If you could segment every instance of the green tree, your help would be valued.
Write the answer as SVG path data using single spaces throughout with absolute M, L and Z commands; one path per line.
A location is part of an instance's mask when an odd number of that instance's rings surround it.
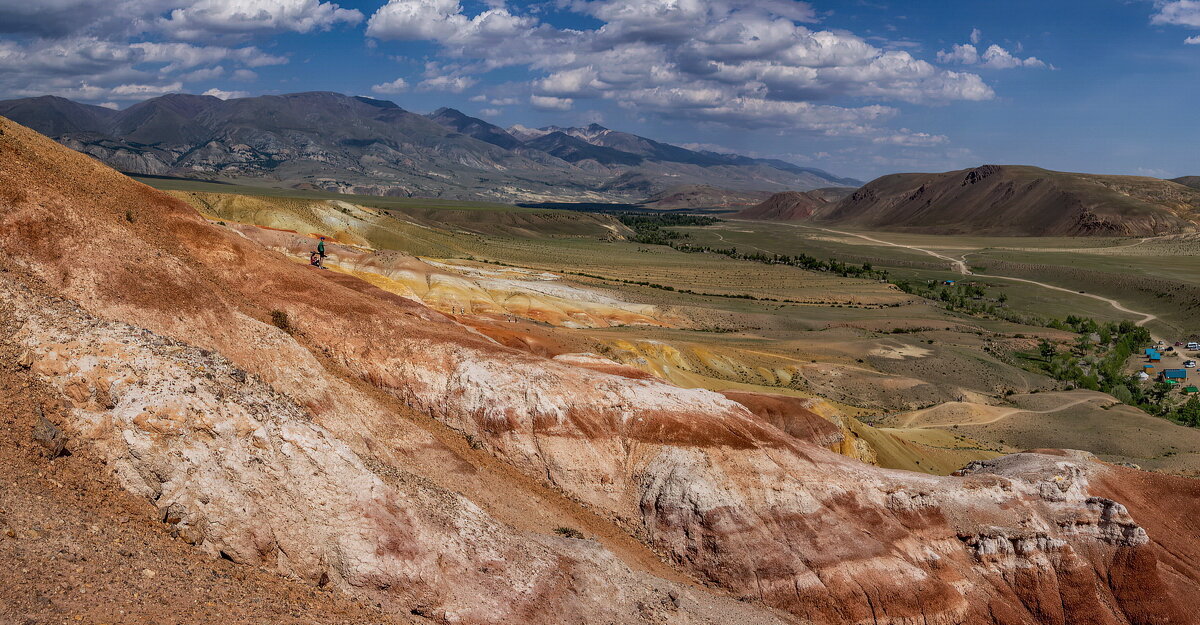
M 1046 339 L 1043 338 L 1039 346 L 1039 350 L 1041 355 L 1044 360 L 1049 361 L 1056 355 L 1057 349 L 1055 345 Z
M 1200 427 L 1200 398 L 1193 394 L 1189 399 L 1177 412 L 1178 420 L 1184 424 L 1193 427 Z
M 1168 384 L 1164 381 L 1158 381 L 1151 389 L 1149 393 L 1150 397 L 1156 402 L 1161 402 L 1165 399 L 1167 395 L 1172 389 L 1172 385 Z
M 1134 404 L 1132 391 L 1128 387 L 1123 384 L 1118 384 L 1112 389 L 1111 393 L 1113 397 L 1125 404 L 1130 405 Z

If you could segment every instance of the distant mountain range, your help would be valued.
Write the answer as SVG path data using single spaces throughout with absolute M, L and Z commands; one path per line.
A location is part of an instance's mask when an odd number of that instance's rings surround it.
M 1176 182 L 1147 177 L 1102 175 L 1056 172 L 1029 166 L 987 165 L 972 169 L 932 174 L 895 174 L 879 178 L 859 188 L 837 204 L 818 213 L 813 220 L 861 228 L 943 234 L 1031 235 L 1046 236 L 1109 235 L 1144 236 L 1195 231 L 1200 220 L 1200 191 Z
M 772 192 L 834 186 L 858 186 L 862 182 L 782 161 L 687 149 L 593 124 L 583 128 L 502 128 L 446 107 L 426 116 L 407 111 L 391 102 L 325 91 L 224 100 L 209 96 L 176 94 L 150 99 L 119 111 L 49 96 L 0 102 L 0 114 L 129 173 L 235 180 L 266 179 L 277 185 L 381 195 L 515 201 L 631 202 L 686 185 L 706 185 L 735 192 Z

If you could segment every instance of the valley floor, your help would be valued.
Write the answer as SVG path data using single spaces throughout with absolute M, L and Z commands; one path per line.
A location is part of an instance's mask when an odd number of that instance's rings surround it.
M 808 398 L 816 410 L 844 427 L 846 453 L 883 466 L 946 474 L 970 461 L 1028 448 L 1078 446 L 1110 460 L 1190 474 L 1200 468 L 1200 441 L 1192 431 L 1133 409 L 1071 399 L 1061 408 L 1075 425 L 1067 426 L 1042 418 L 1014 431 L 1015 419 L 942 425 L 899 416 L 956 405 L 980 414 L 1036 415 L 1016 401 L 1030 392 L 1062 391 L 1063 384 L 1026 370 L 1012 354 L 1033 349 L 1039 340 L 1070 341 L 1071 333 L 943 310 L 939 304 L 901 292 L 890 284 L 621 240 L 630 231 L 607 215 L 474 207 L 468 222 L 452 209 L 412 202 L 403 207 L 177 191 L 212 219 L 300 260 L 320 233 L 336 240 L 329 266 L 443 311 L 503 344 L 551 356 L 588 351 L 686 387 L 764 392 Z M 1164 336 L 1178 336 L 1195 318 L 1125 285 L 1155 264 L 1161 249 L 1174 249 L 1178 263 L 1200 263 L 1179 238 L 1124 240 L 1117 239 L 945 237 L 849 231 L 769 222 L 725 221 L 711 226 L 679 228 L 693 245 L 864 262 L 910 280 L 972 280 L 1004 294 L 1008 311 L 1057 317 L 1082 314 L 1101 322 L 1133 319 Z M 1094 258 L 1126 258 L 1128 266 L 1105 275 L 1108 282 L 1085 293 L 1073 288 L 1070 266 L 1095 266 Z M 992 264 L 1012 254 L 1040 254 L 1055 265 Z M 1094 426 L 1115 436 L 1102 440 L 1081 434 Z

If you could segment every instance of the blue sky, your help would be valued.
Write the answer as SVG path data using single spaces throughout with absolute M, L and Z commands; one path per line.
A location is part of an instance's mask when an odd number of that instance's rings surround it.
M 50 94 L 117 108 L 168 92 L 209 93 L 223 97 L 323 90 L 383 98 L 420 113 L 449 105 L 502 126 L 578 125 L 593 122 L 678 144 L 778 158 L 863 178 L 899 171 L 937 171 L 989 163 L 1022 163 L 1063 170 L 1171 176 L 1200 174 L 1200 126 L 1195 121 L 1200 92 L 1200 0 L 1074 0 L 947 3 L 938 1 L 650 0 L 553 0 L 541 3 L 494 0 L 193 0 L 0 0 L 0 98 Z

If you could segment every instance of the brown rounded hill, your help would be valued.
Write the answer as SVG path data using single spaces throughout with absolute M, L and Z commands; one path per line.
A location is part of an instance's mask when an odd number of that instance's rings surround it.
M 854 188 L 844 187 L 833 187 L 802 192 L 798 191 L 788 191 L 777 193 L 758 204 L 740 211 L 734 217 L 746 219 L 774 221 L 802 221 L 807 220 L 832 206 L 839 200 L 853 192 Z
M 872 181 L 817 218 L 827 223 L 871 229 L 941 234 L 965 234 L 1015 236 L 1147 236 L 1195 231 L 1200 217 L 1200 191 L 1175 182 L 1146 177 L 1098 175 L 1058 172 L 1028 166 L 986 165 L 972 169 L 941 173 L 910 173 L 885 176 Z

